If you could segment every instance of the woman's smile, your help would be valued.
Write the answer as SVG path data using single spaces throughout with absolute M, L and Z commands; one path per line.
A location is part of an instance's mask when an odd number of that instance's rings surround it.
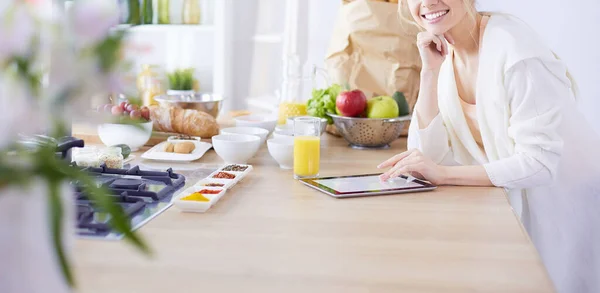
M 449 13 L 450 10 L 439 10 L 439 11 L 424 13 L 426 14 L 421 14 L 422 19 L 429 24 L 433 24 L 438 23 L 443 20 L 445 16 Z

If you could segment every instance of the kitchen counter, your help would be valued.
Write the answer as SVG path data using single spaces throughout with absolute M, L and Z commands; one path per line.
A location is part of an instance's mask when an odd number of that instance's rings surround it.
M 510 207 L 503 189 L 492 188 L 442 187 L 433 192 L 351 199 L 335 199 L 292 180 L 292 170 L 280 170 L 264 145 L 250 163 L 255 169 L 205 214 L 181 213 L 174 206 L 138 230 L 154 251 L 152 258 L 142 255 L 124 241 L 76 240 L 73 255 L 80 292 L 98 293 L 171 292 L 531 292 L 554 292 L 551 283 L 536 251 Z M 343 139 L 323 135 L 321 175 L 346 175 L 377 172 L 375 165 L 405 148 L 406 140 L 397 140 L 389 150 L 352 150 Z M 212 149 L 197 162 L 173 167 L 187 177 L 187 184 L 192 185 L 206 175 L 206 169 L 214 169 L 223 163 Z M 142 166 L 165 166 L 144 161 Z

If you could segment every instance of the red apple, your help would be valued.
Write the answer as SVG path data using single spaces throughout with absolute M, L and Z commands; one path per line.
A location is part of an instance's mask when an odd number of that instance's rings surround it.
M 350 117 L 354 117 L 358 116 L 362 114 L 366 108 L 367 104 L 367 99 L 365 95 L 362 91 L 358 90 L 353 90 L 340 93 L 336 100 L 336 106 L 340 113 L 344 116 Z

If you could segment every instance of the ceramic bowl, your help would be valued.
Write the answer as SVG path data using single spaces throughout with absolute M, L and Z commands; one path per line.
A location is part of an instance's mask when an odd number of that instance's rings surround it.
M 255 135 L 260 137 L 261 141 L 260 140 L 261 145 L 265 143 L 266 140 L 269 133 L 269 131 L 265 129 L 257 127 L 233 127 L 229 128 L 226 128 L 221 130 L 221 134 L 238 134 Z
M 223 134 L 212 137 L 212 141 L 213 147 L 218 156 L 225 161 L 226 164 L 244 164 L 256 154 L 261 144 L 261 138 L 255 135 L 239 134 Z
M 244 115 L 246 116 L 235 117 L 235 123 L 237 127 L 257 127 L 265 129 L 271 133 L 275 128 L 278 120 L 274 117 L 259 115 Z
M 278 163 L 282 169 L 293 169 L 294 143 L 292 136 L 288 138 L 282 137 L 280 138 L 272 138 L 267 141 L 268 150 L 270 154 Z
M 196 93 L 193 91 L 170 91 L 171 94 L 156 96 L 154 99 L 162 106 L 172 106 L 179 107 L 183 109 L 190 109 L 204 112 L 209 114 L 215 118 L 217 118 L 221 110 L 224 98 L 218 94 L 210 93 Z
M 99 125 L 97 129 L 100 140 L 107 146 L 112 146 L 120 144 L 128 145 L 132 151 L 135 151 L 146 144 L 150 138 L 152 133 L 153 123 L 151 122 L 144 122 L 146 123 L 141 123 L 135 126 L 126 124 L 116 124 L 108 123 Z

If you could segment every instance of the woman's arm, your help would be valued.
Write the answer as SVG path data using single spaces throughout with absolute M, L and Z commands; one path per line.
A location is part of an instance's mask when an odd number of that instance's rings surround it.
M 438 81 L 440 72 L 439 68 L 434 70 L 424 70 L 421 72 L 420 87 L 417 102 L 413 113 L 419 126 L 419 130 L 426 129 L 439 114 L 438 101 Z
M 505 79 L 505 87 L 509 97 L 511 114 L 507 131 L 509 136 L 514 142 L 514 155 L 484 165 L 487 173 L 494 185 L 509 188 L 526 188 L 550 184 L 555 178 L 562 153 L 563 141 L 559 131 L 561 125 L 563 105 L 570 102 L 575 103 L 572 95 L 571 84 L 566 74 L 567 70 L 563 63 L 557 60 L 543 60 L 536 57 L 519 62 L 507 71 Z
M 505 86 L 509 96 L 511 115 L 507 132 L 515 144 L 515 154 L 506 158 L 491 162 L 481 166 L 441 166 L 427 155 L 418 150 L 413 150 L 399 155 L 381 164 L 380 168 L 393 167 L 381 177 L 385 179 L 411 173 L 437 184 L 485 186 L 491 185 L 508 188 L 526 188 L 550 184 L 554 179 L 562 151 L 563 142 L 559 133 L 562 106 L 572 94 L 564 66 L 559 61 L 534 59 L 528 59 L 517 64 L 506 73 Z M 441 140 L 441 144 L 447 143 Z

